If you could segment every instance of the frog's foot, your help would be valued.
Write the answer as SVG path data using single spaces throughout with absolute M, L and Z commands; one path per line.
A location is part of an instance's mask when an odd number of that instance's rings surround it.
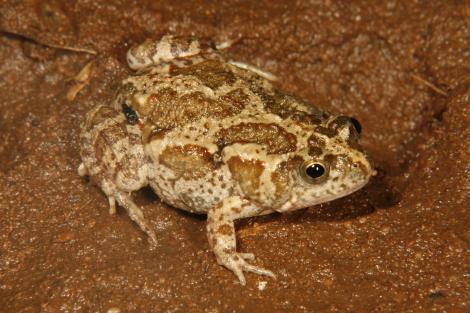
M 115 199 L 119 205 L 126 209 L 127 212 L 130 217 L 140 228 L 143 231 L 149 236 L 152 243 L 155 244 L 157 243 L 156 233 L 150 228 L 145 218 L 143 213 L 139 207 L 135 204 L 131 198 L 130 194 L 126 194 L 121 192 L 117 192 L 112 196 L 108 197 L 110 204 L 110 213 L 113 214 L 113 206 Z M 114 211 L 115 213 L 115 206 Z
M 151 229 L 146 220 L 142 211 L 133 201 L 130 193 L 123 191 L 118 190 L 116 186 L 108 181 L 104 180 L 100 184 L 103 191 L 108 198 L 109 208 L 109 212 L 112 216 L 116 214 L 116 203 L 125 209 L 131 219 L 138 225 L 140 229 L 148 235 L 152 244 L 156 244 L 157 240 L 155 232 Z
M 127 61 L 130 68 L 134 70 L 141 70 L 153 65 L 157 65 L 177 59 L 186 58 L 194 56 L 203 53 L 215 53 L 214 49 L 208 44 L 193 37 L 181 37 L 170 35 L 166 35 L 157 41 L 149 39 L 145 40 L 142 44 L 131 48 L 127 53 Z
M 249 264 L 246 260 L 253 260 L 255 256 L 251 253 L 240 253 L 236 252 L 236 239 L 234 225 L 234 220 L 245 217 L 257 215 L 258 210 L 252 208 L 246 203 L 237 197 L 233 197 L 227 199 L 222 203 L 208 211 L 207 231 L 209 243 L 217 259 L 218 263 L 233 271 L 243 286 L 246 282 L 243 272 L 246 271 L 275 278 L 275 276 L 271 271 Z
M 109 209 L 109 213 L 112 215 L 116 214 L 116 210 L 115 197 L 111 195 L 108 195 Z M 83 162 L 79 165 L 78 170 L 79 177 L 80 176 L 85 176 L 90 175 L 89 171 L 85 164 Z
M 242 271 L 246 271 L 261 275 L 265 275 L 273 278 L 277 278 L 272 271 L 264 269 L 260 267 L 254 266 L 246 262 L 246 260 L 253 260 L 255 256 L 251 253 L 238 253 L 234 251 L 227 253 L 225 252 L 217 255 L 217 259 L 218 263 L 226 267 L 232 271 L 237 276 L 239 280 L 241 285 L 246 285 L 246 280 Z

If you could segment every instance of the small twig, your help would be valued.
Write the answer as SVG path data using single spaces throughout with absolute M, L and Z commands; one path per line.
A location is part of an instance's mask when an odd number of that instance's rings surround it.
M 443 96 L 447 96 L 447 93 L 432 83 L 415 74 L 410 74 L 413 79 L 414 77 L 414 79 L 428 87 L 437 93 Z
M 91 67 L 94 61 L 91 61 L 85 65 L 82 69 L 73 79 L 76 83 L 68 90 L 66 97 L 68 101 L 73 101 L 78 93 L 87 85 L 90 79 L 91 73 Z
M 26 39 L 41 45 L 55 49 L 57 49 L 76 52 L 92 54 L 93 55 L 97 55 L 97 52 L 91 49 L 79 47 L 63 46 L 45 42 L 37 39 L 37 38 L 30 37 L 20 33 L 17 33 L 9 31 L 2 30 L 1 32 L 10 35 L 15 36 Z
M 91 61 L 87 63 L 82 69 L 74 78 L 75 81 L 80 82 L 87 82 L 90 78 L 91 71 L 91 67 L 94 61 Z
M 63 50 L 76 52 L 85 53 L 93 55 L 97 55 L 97 53 L 96 51 L 91 49 L 78 47 L 62 46 L 52 44 L 48 44 L 37 41 L 40 44 L 51 47 L 52 48 L 59 49 Z

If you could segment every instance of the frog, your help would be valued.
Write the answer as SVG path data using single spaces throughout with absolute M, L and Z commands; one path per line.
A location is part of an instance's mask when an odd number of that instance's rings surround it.
M 375 172 L 369 157 L 360 144 L 361 125 L 355 118 L 331 113 L 276 88 L 273 75 L 252 65 L 227 59 L 221 48 L 210 41 L 190 36 L 166 35 L 157 40 L 149 39 L 127 51 L 126 60 L 132 72 L 121 83 L 108 103 L 97 103 L 86 114 L 80 126 L 80 155 L 82 161 L 78 169 L 79 175 L 86 176 L 101 189 L 108 199 L 110 214 L 115 214 L 117 205 L 125 209 L 130 217 L 148 237 L 151 244 L 158 244 L 157 234 L 146 219 L 141 208 L 134 201 L 132 193 L 149 185 L 161 201 L 173 207 L 197 214 L 207 214 L 206 232 L 210 249 L 214 254 L 218 263 L 234 273 L 242 286 L 246 284 L 245 271 L 276 278 L 274 272 L 253 264 L 255 254 L 237 251 L 235 220 L 275 213 L 284 213 L 310 207 L 346 196 L 364 187 Z

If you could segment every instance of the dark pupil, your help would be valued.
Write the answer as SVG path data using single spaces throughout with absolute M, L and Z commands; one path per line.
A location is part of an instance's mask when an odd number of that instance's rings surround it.
M 325 172 L 325 170 L 323 166 L 319 164 L 314 164 L 306 168 L 306 173 L 309 177 L 314 178 L 318 178 L 322 176 Z
M 362 134 L 361 133 L 362 128 L 360 122 L 356 119 L 352 117 L 351 119 L 350 117 L 350 120 L 353 125 L 353 126 L 356 130 L 358 134 Z
M 136 112 L 130 108 L 130 107 L 125 104 L 123 104 L 123 112 L 125 115 L 128 122 L 133 125 L 137 123 L 137 119 L 138 119 Z

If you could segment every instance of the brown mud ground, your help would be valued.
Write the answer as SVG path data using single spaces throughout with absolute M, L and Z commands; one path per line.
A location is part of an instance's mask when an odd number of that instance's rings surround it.
M 470 312 L 470 1 L 224 1 L 41 1 L 0 1 L 0 312 L 218 312 Z M 226 53 L 229 57 L 264 68 L 280 77 L 279 87 L 328 110 L 356 116 L 363 124 L 363 143 L 372 156 L 380 173 L 368 186 L 350 197 L 288 215 L 272 215 L 238 222 L 239 250 L 256 253 L 256 263 L 278 273 L 277 281 L 247 273 L 247 286 L 241 287 L 232 273 L 217 264 L 205 238 L 205 218 L 190 215 L 162 204 L 148 189 L 135 195 L 161 242 L 155 249 L 150 249 L 146 237 L 121 209 L 116 217 L 108 215 L 107 202 L 100 190 L 77 175 L 79 160 L 77 132 L 84 113 L 95 103 L 109 101 L 121 79 L 129 72 L 123 58 L 128 47 L 148 37 L 158 38 L 166 32 L 210 38 L 218 42 L 238 40 Z

